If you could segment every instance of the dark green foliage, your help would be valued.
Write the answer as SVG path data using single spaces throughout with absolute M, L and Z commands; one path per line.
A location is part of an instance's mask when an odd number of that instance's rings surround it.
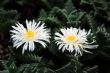
M 97 66 L 93 66 L 92 68 L 91 68 L 84 69 L 86 70 L 82 72 L 84 73 L 98 73 L 97 68 Z
M 9 0 L 0 0 L 0 7 L 3 7 L 7 2 L 8 4 Z
M 65 26 L 66 27 L 71 27 L 69 26 L 78 27 L 78 25 L 79 25 L 81 21 L 80 21 L 85 14 L 86 13 L 82 11 L 78 12 L 77 11 L 73 5 L 71 1 L 72 0 L 69 0 L 65 5 L 64 9 L 61 9 L 57 7 L 55 7 L 48 13 L 47 13 L 43 10 L 41 10 L 40 14 L 41 12 L 41 14 L 38 19 L 38 20 L 42 20 L 47 23 L 47 26 L 48 24 L 51 28 L 53 25 L 54 29 L 56 27 L 60 27 L 60 28 Z
M 37 63 L 25 64 L 21 64 L 18 66 L 16 66 L 16 64 L 13 59 L 13 61 L 10 60 L 9 62 L 2 61 L 0 62 L 2 65 L 1 66 L 5 67 L 3 68 L 5 69 L 0 72 L 13 73 L 37 73 L 35 72 L 40 73 L 91 73 L 92 72 L 97 73 L 98 71 L 97 70 L 97 66 L 95 66 L 91 68 L 88 67 L 83 69 L 82 66 L 82 64 L 76 60 L 75 61 L 75 56 L 73 60 L 72 58 L 71 61 L 67 63 L 67 64 L 60 68 L 56 70 L 51 70 L 53 69 L 48 68 L 43 64 L 42 63 L 42 62 Z
M 31 0 L 1 0 L 0 3 L 0 32 L 9 32 L 11 26 L 15 24 L 17 20 L 23 23 L 25 19 L 29 19 L 32 20 L 33 18 L 39 21 L 45 22 L 46 26 L 51 30 L 51 41 L 47 48 L 45 49 L 39 46 L 40 47 L 35 48 L 34 52 L 25 51 L 27 52 L 23 54 L 20 52 L 22 51 L 22 47 L 21 46 L 18 50 L 12 47 L 12 43 L 8 41 L 11 47 L 8 47 L 11 49 L 8 49 L 11 55 L 10 56 L 8 60 L 0 60 L 0 73 L 110 73 L 109 68 L 110 70 L 110 1 L 108 0 Z M 83 53 L 83 56 L 74 56 L 74 53 L 69 54 L 67 51 L 63 53 L 62 54 L 61 50 L 58 50 L 58 46 L 56 46 L 54 39 L 54 33 L 58 31 L 59 31 L 60 28 L 66 28 L 68 27 L 72 27 L 84 29 L 89 30 L 91 30 L 92 34 L 91 33 L 88 37 L 89 42 L 94 41 L 94 44 L 99 44 L 98 48 L 94 49 L 87 49 L 92 53 Z
M 16 10 L 8 10 L 10 11 L 3 10 L 1 7 L 0 12 L 0 32 L 4 32 L 9 31 L 10 27 L 18 21 L 16 20 L 20 17 L 19 16 Z

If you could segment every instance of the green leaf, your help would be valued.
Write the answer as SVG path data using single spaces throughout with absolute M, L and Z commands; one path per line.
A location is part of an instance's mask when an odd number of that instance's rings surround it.
M 81 63 L 80 63 L 76 60 L 72 59 L 70 62 L 61 68 L 57 70 L 56 69 L 56 73 L 82 73 L 81 67 L 82 67 Z
M 0 9 L 0 31 L 3 32 L 9 31 L 9 30 L 13 24 L 14 25 L 17 21 L 17 20 L 19 17 L 19 15 L 16 10 L 12 10 L 6 11 L 2 9 Z
M 9 73 L 9 71 L 7 70 L 2 70 L 4 71 L 0 71 L 0 73 Z
M 74 12 L 75 8 L 72 2 L 72 0 L 67 0 L 66 4 L 64 8 L 64 10 L 65 8 L 68 14 L 70 14 L 73 10 Z
M 84 73 L 98 73 L 98 68 L 97 70 L 98 66 L 96 65 L 91 68 L 86 69 L 86 72 Z

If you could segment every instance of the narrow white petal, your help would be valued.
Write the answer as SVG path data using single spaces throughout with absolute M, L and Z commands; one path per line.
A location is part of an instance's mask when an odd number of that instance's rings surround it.
M 33 51 L 34 49 L 34 42 L 29 42 L 29 51 Z
M 64 47 L 62 47 L 62 52 L 64 52 L 66 48 Z
M 25 32 L 26 32 L 26 30 L 22 24 L 18 23 L 21 29 Z
M 13 29 L 19 32 L 21 32 L 20 29 L 14 26 L 12 26 Z
M 61 38 L 64 36 L 58 33 L 55 33 L 55 35 Z
M 85 45 L 84 48 L 93 49 L 97 48 L 99 46 L 97 45 Z
M 24 51 L 27 50 L 28 46 L 28 43 L 25 43 L 22 50 L 22 54 L 24 54 Z
M 16 48 L 20 47 L 24 42 L 20 41 L 22 42 L 17 43 L 16 46 L 17 44 Z
M 43 41 L 38 40 L 40 41 L 35 41 L 41 44 L 45 49 L 46 45 Z
M 75 49 L 76 53 L 82 55 L 82 53 L 78 45 L 73 46 L 75 47 Z
M 64 44 L 60 44 L 59 47 L 59 51 L 64 45 Z

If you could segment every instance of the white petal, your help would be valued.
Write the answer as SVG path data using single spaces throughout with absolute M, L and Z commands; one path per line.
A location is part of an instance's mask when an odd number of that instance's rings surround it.
M 55 35 L 61 38 L 64 36 L 58 33 L 55 33 Z
M 18 23 L 21 29 L 25 32 L 26 32 L 26 30 L 22 24 Z
M 75 48 L 75 52 L 78 54 L 82 55 L 82 53 L 78 45 L 77 44 L 73 47 Z
M 40 41 L 35 41 L 41 44 L 45 49 L 46 45 L 43 41 L 38 40 Z
M 12 26 L 13 29 L 19 32 L 21 32 L 20 29 L 14 26 Z
M 34 44 L 34 42 L 29 42 L 29 51 L 33 51 L 35 47 Z
M 84 48 L 93 49 L 97 48 L 99 46 L 97 45 L 85 45 Z
M 59 47 L 59 51 L 64 45 L 64 44 L 60 44 Z
M 41 22 L 42 21 L 39 21 L 36 26 L 35 29 L 37 30 Z
M 31 23 L 33 22 L 26 20 L 26 22 L 27 30 L 31 30 L 32 26 L 31 28 Z
M 74 49 L 72 45 L 69 45 L 69 51 L 72 52 L 73 52 Z
M 28 46 L 28 43 L 25 43 L 22 50 L 22 54 L 24 54 L 24 51 L 27 50 Z
M 20 41 L 22 42 L 20 42 L 15 45 L 17 45 L 16 49 L 17 48 L 23 44 L 25 42 Z
M 65 47 L 62 48 L 62 52 L 64 52 L 66 48 Z M 64 45 L 63 45 L 64 46 Z

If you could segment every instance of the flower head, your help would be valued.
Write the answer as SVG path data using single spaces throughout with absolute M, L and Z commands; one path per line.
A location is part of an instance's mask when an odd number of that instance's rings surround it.
M 66 50 L 70 51 L 68 52 L 73 52 L 74 50 L 76 56 L 78 54 L 82 55 L 82 51 L 88 52 L 88 51 L 84 49 L 86 48 L 95 48 L 98 46 L 96 45 L 91 45 L 91 43 L 88 43 L 87 36 L 91 33 L 89 32 L 91 31 L 87 32 L 83 29 L 83 30 L 75 28 L 71 28 L 73 27 L 69 28 L 65 29 L 65 28 L 60 30 L 61 32 L 60 33 L 58 32 L 55 33 L 55 39 L 58 46 L 59 44 L 59 47 L 57 48 L 62 49 L 62 53 L 63 52 Z
M 12 26 L 13 30 L 11 30 L 11 37 L 14 44 L 12 45 L 17 48 L 21 46 L 22 45 L 23 45 L 23 49 L 22 52 L 23 54 L 25 50 L 29 49 L 29 51 L 33 51 L 35 48 L 35 44 L 34 46 L 35 42 L 39 43 L 45 48 L 46 47 L 46 43 L 44 42 L 49 42 L 49 38 L 50 38 L 49 34 L 49 30 L 45 28 L 44 23 L 42 25 L 40 20 L 37 24 L 35 21 L 36 20 L 30 21 L 26 20 L 26 28 L 21 24 L 19 22 L 15 25 L 17 26 Z

